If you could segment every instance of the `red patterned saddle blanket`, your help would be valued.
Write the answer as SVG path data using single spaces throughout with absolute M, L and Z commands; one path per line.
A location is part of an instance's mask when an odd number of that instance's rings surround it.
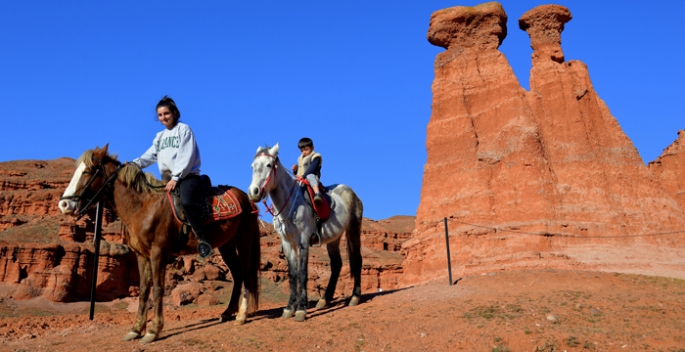
M 242 209 L 236 197 L 231 190 L 234 187 L 226 186 L 219 186 L 217 187 L 211 187 L 211 193 L 206 197 L 207 201 L 203 208 L 205 224 L 217 221 L 227 220 L 240 214 Z M 187 220 L 180 204 L 180 199 L 176 196 L 168 192 L 168 196 L 175 218 L 182 223 L 186 223 Z

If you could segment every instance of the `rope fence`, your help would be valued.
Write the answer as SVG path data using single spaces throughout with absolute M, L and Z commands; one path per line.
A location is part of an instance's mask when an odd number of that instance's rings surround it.
M 588 239 L 607 238 L 625 238 L 648 237 L 660 236 L 685 233 L 685 230 L 652 233 L 646 234 L 623 235 L 603 236 L 587 236 L 561 233 L 539 232 L 529 232 L 505 229 L 494 227 L 475 224 L 465 222 L 454 219 L 449 219 L 448 221 L 470 226 L 492 230 L 495 232 L 506 232 L 525 235 L 536 236 L 542 236 L 549 237 L 556 236 L 572 238 Z M 443 220 L 435 223 L 436 225 Z

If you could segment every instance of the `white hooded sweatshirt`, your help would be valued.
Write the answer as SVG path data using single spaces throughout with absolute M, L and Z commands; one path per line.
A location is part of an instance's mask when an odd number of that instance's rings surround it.
M 132 161 L 143 168 L 157 162 L 160 174 L 170 172 L 173 180 L 178 181 L 191 174 L 199 175 L 201 162 L 200 152 L 193 133 L 190 127 L 182 122 L 178 122 L 172 129 L 165 129 L 157 134 L 153 141 L 152 146 L 140 157 Z

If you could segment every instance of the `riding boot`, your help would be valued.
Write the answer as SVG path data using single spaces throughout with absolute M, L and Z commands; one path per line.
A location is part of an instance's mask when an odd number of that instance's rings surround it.
M 324 202 L 323 201 L 321 193 L 316 193 L 314 197 L 314 202 L 317 204 L 315 205 L 320 205 Z
M 203 209 L 201 204 L 206 201 L 202 193 L 200 176 L 196 175 L 190 175 L 181 181 L 180 186 L 182 206 L 189 224 L 190 224 L 197 237 L 198 241 L 197 250 L 201 257 L 206 258 L 213 254 L 213 248 L 207 241 L 207 233 L 203 226 L 204 218 Z
M 204 233 L 205 232 L 201 230 L 197 231 L 196 229 L 196 233 L 198 241 L 197 248 L 198 252 L 202 258 L 206 258 L 209 257 L 214 254 L 213 248 L 212 247 L 206 240 Z

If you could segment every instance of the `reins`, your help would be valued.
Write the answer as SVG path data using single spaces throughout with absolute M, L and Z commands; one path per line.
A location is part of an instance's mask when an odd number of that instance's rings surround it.
M 148 187 L 154 189 L 165 188 L 166 186 L 166 184 L 158 185 L 154 185 L 150 184 L 147 178 L 143 176 L 143 180 Z M 137 164 L 133 162 L 130 162 L 130 164 L 132 164 L 136 166 L 141 173 L 143 172 L 142 168 Z

